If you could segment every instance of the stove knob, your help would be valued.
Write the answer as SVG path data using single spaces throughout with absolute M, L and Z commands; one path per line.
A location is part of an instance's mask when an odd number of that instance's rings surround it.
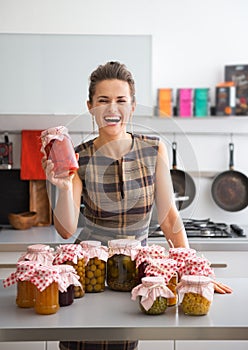
M 230 227 L 235 233 L 239 236 L 245 237 L 247 235 L 244 233 L 244 229 L 239 226 L 235 224 L 231 224 Z

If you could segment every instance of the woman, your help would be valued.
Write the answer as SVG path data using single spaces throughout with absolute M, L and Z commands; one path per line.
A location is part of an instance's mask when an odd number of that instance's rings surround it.
M 158 221 L 166 239 L 175 247 L 189 247 L 185 231 L 174 201 L 172 184 L 170 176 L 169 164 L 165 145 L 156 137 L 151 137 L 129 133 L 126 129 L 127 125 L 132 119 L 136 104 L 135 97 L 135 85 L 131 74 L 124 65 L 117 62 L 110 62 L 100 66 L 90 75 L 88 109 L 98 127 L 99 135 L 95 138 L 78 146 L 76 152 L 79 156 L 79 168 L 77 172 L 67 178 L 59 179 L 54 177 L 52 161 L 43 160 L 43 165 L 46 170 L 47 177 L 59 190 L 58 198 L 54 214 L 54 222 L 56 229 L 63 238 L 68 238 L 76 231 L 80 210 L 81 196 L 83 196 L 84 206 L 85 226 L 77 241 L 92 239 L 99 240 L 105 245 L 111 239 L 125 237 L 130 237 L 140 240 L 145 246 L 154 202 L 156 203 L 158 215 Z M 60 349 L 80 349 L 84 350 L 111 349 L 115 350 L 124 349 L 129 350 L 137 348 L 137 342 L 105 342 L 105 346 L 90 342 L 79 343 L 73 342 L 61 342 Z

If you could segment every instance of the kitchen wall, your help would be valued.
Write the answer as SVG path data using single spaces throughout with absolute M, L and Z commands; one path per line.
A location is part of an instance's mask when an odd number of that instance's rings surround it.
M 152 97 L 154 106 L 156 102 L 156 91 L 158 87 L 171 87 L 175 89 L 179 87 L 211 87 L 211 101 L 214 105 L 214 88 L 216 84 L 224 79 L 224 64 L 248 63 L 248 48 L 245 42 L 248 2 L 244 0 L 210 0 L 206 1 L 190 0 L 157 0 L 152 2 L 147 0 L 127 0 L 121 4 L 113 0 L 98 1 L 94 0 L 70 0 L 21 0 L 0 0 L 0 33 L 56 33 L 89 34 L 151 34 L 153 38 L 152 65 Z M 166 120 L 161 128 L 161 122 L 149 123 L 149 130 L 159 132 L 168 144 L 174 139 L 178 141 L 180 159 L 183 160 L 180 164 L 189 170 L 200 170 L 214 173 L 220 171 L 226 170 L 228 166 L 228 153 L 227 149 L 229 141 L 233 140 L 235 144 L 235 168 L 248 174 L 248 165 L 246 151 L 248 144 L 248 132 L 247 117 L 241 117 L 229 122 L 235 124 L 235 128 L 229 129 L 228 117 L 224 122 L 212 119 L 206 132 L 203 120 L 191 121 L 185 121 L 177 128 L 176 132 L 166 132 L 169 125 Z M 182 212 L 182 216 L 186 217 L 191 216 L 200 218 L 209 217 L 221 221 L 244 223 L 248 222 L 248 209 L 235 213 L 228 213 L 217 207 L 210 196 L 211 178 L 197 177 L 197 198 L 190 207 Z M 19 153 L 15 153 L 15 163 L 19 165 Z M 83 135 L 84 125 L 81 135 L 74 136 L 76 143 Z M 20 142 L 20 135 L 13 135 L 15 141 Z M 186 127 L 187 137 L 183 134 Z M 139 120 L 135 124 L 142 124 Z

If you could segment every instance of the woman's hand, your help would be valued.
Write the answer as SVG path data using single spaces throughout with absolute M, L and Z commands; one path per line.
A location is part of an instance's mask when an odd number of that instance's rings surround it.
M 214 282 L 214 289 L 216 293 L 224 294 L 228 293 L 228 294 L 232 293 L 232 289 L 226 285 L 216 281 L 212 281 Z

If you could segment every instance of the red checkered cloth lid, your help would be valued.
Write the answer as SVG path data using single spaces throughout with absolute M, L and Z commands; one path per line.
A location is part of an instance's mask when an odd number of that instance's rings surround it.
M 154 245 L 141 247 L 141 248 L 138 253 L 136 259 L 136 267 L 138 267 L 141 263 L 150 261 L 150 259 L 157 259 L 155 258 L 163 259 L 167 258 L 166 253 L 166 249 L 163 247 L 162 246 L 153 244 Z
M 208 276 L 213 277 L 215 276 L 214 272 L 210 266 L 211 264 L 209 260 L 204 257 L 200 257 L 196 256 L 194 257 L 190 257 L 185 260 L 185 264 L 183 268 L 181 269 L 182 275 L 191 275 Z
M 182 270 L 185 264 L 185 260 L 189 258 L 190 257 L 195 257 L 196 255 L 196 250 L 191 248 L 184 248 L 181 247 L 177 248 L 170 248 L 169 251 L 169 257 L 177 261 L 179 275 L 183 274 L 182 273 Z
M 89 257 L 88 253 L 86 252 L 80 244 L 64 244 L 66 245 L 61 245 L 57 247 L 55 254 L 54 261 L 53 260 L 54 265 L 61 264 L 62 264 L 67 261 L 72 261 L 75 265 L 79 259 L 83 259 L 85 260 L 85 264 L 87 264 Z
M 58 283 L 58 287 L 61 283 L 61 278 L 58 267 L 56 266 L 41 266 L 37 267 L 34 274 L 31 278 L 30 280 L 38 289 L 38 290 L 42 292 L 44 290 L 54 282 Z
M 35 261 L 39 262 L 42 265 L 52 265 L 54 257 L 53 252 L 55 250 L 48 245 L 38 244 L 34 244 L 36 245 L 32 245 L 28 246 L 27 250 L 18 260 L 18 261 L 22 261 L 26 260 Z
M 29 261 L 21 261 L 17 263 L 16 271 L 12 273 L 11 274 L 11 275 L 4 280 L 3 279 L 3 284 L 5 288 L 12 285 L 16 283 L 20 280 L 21 281 L 30 281 L 31 278 L 34 274 L 37 267 L 41 265 L 37 262 Z
M 59 284 L 59 291 L 62 292 L 66 292 L 68 287 L 71 285 L 82 287 L 81 283 L 79 281 L 79 277 L 74 267 L 70 265 L 54 265 L 58 270 L 60 275 Z
M 162 277 L 164 278 L 166 285 L 169 281 L 175 274 L 178 270 L 177 265 L 177 261 L 169 258 L 165 258 L 167 259 L 156 259 L 150 260 L 144 271 L 146 276 L 164 276 Z

